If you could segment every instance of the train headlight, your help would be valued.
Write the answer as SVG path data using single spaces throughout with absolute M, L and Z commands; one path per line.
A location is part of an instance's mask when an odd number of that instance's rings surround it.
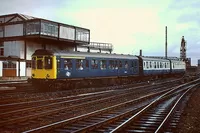
M 46 78 L 47 80 L 50 76 L 48 73 L 46 76 Z
M 32 77 L 36 76 L 34 75 L 36 74 L 32 74 Z

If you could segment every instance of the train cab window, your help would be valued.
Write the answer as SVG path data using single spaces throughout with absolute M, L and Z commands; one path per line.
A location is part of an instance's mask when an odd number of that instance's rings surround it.
M 81 59 L 77 59 L 76 62 L 76 69 L 79 70 L 83 70 L 83 60 Z
M 45 57 L 44 59 L 45 65 L 45 69 L 52 69 L 52 57 Z
M 43 60 L 41 59 L 37 59 L 37 69 L 43 69 Z
M 72 68 L 72 60 L 70 59 L 64 59 L 64 69 L 67 70 L 71 70 Z
M 125 61 L 125 67 L 127 70 L 128 66 L 128 61 Z
M 92 60 L 91 61 L 91 65 L 92 69 L 98 69 L 98 61 L 94 59 Z
M 114 61 L 113 60 L 109 60 L 109 69 L 114 69 Z
M 32 57 L 32 69 L 36 69 L 36 57 Z
M 101 70 L 105 70 L 106 68 L 106 60 L 101 60 L 100 63 L 100 68 Z

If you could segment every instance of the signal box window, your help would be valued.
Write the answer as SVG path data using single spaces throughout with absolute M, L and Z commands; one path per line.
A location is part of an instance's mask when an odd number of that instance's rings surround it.
M 77 59 L 76 62 L 76 69 L 79 70 L 83 70 L 83 60 L 81 59 Z
M 52 57 L 45 57 L 45 69 L 52 69 Z
M 98 65 L 97 60 L 93 60 L 95 59 L 91 60 L 91 65 L 92 69 L 98 69 Z
M 100 63 L 100 68 L 103 70 L 107 69 L 106 68 L 106 60 L 101 60 Z
M 64 59 L 64 69 L 67 70 L 71 70 L 72 68 L 72 60 L 70 59 Z
M 32 69 L 36 69 L 36 57 L 32 57 Z

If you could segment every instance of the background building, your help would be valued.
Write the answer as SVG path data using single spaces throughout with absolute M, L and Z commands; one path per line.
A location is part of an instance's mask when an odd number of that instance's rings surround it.
M 64 24 L 30 16 L 25 15 L 21 14 L 11 14 L 7 15 L 0 16 L 0 77 L 31 76 L 31 56 L 36 49 L 50 49 L 59 50 L 72 51 L 81 45 L 88 45 L 90 42 L 90 30 L 85 28 Z

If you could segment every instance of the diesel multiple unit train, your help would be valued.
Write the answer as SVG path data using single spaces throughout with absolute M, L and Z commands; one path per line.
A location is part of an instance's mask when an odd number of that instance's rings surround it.
M 137 56 L 130 55 L 114 54 L 95 53 L 81 52 L 68 52 L 39 49 L 40 50 L 36 50 L 32 56 L 32 80 L 35 85 L 48 85 L 48 87 L 59 88 L 65 88 L 72 87 L 80 85 L 82 86 L 86 85 L 99 84 L 115 84 L 124 82 L 140 80 L 146 77 L 160 77 L 166 75 L 173 75 L 182 74 L 185 72 L 186 68 L 185 62 L 177 59 L 172 60 L 163 58 L 157 58 Z

